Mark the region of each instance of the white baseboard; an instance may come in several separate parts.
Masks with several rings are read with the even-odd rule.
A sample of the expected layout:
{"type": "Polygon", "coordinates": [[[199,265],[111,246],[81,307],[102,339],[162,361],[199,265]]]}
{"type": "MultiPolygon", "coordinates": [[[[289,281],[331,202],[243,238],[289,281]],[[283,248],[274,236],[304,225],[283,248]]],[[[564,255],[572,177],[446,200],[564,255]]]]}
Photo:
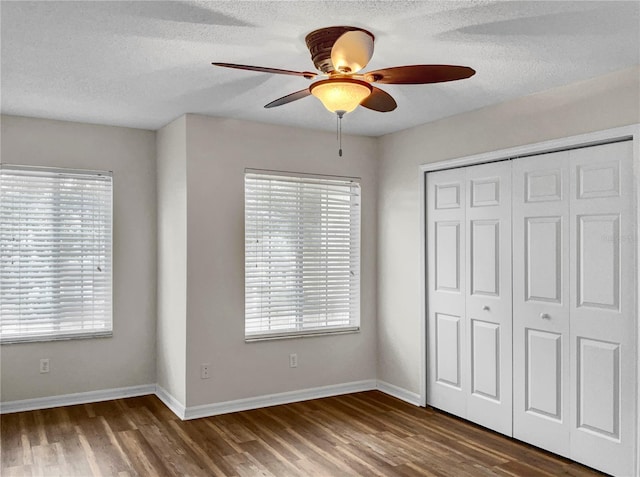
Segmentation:
{"type": "Polygon", "coordinates": [[[155,389],[155,393],[158,398],[177,416],[182,420],[185,420],[185,416],[186,410],[185,406],[177,400],[174,396],[169,393],[162,387],[160,385],[156,385],[155,389]]]}
{"type": "Polygon", "coordinates": [[[154,394],[156,391],[156,384],[148,384],[128,387],[108,389],[93,391],[38,398],[4,402],[0,403],[0,414],[4,414],[18,412],[34,410],[89,403],[154,394]]]}
{"type": "Polygon", "coordinates": [[[380,380],[377,380],[377,389],[382,392],[391,396],[395,397],[408,403],[416,406],[420,406],[420,394],[412,392],[405,389],[380,380]]]}
{"type": "Polygon", "coordinates": [[[333,396],[376,389],[376,380],[365,380],[353,382],[319,387],[287,392],[254,397],[204,405],[187,407],[184,419],[192,419],[217,415],[260,408],[333,396]]]}
{"type": "Polygon", "coordinates": [[[372,390],[376,389],[411,404],[418,406],[420,401],[419,395],[396,386],[382,381],[372,379],[266,395],[198,406],[186,407],[165,389],[157,384],[152,384],[110,389],[15,401],[0,403],[0,414],[18,412],[96,402],[154,394],[177,416],[182,420],[186,420],[260,408],[327,397],[372,390]]]}

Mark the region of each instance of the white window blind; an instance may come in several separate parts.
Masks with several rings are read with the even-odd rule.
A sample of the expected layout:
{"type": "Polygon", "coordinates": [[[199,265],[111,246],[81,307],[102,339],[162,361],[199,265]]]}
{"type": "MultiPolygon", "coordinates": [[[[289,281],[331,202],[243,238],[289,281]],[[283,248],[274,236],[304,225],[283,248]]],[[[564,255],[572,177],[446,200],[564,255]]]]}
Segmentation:
{"type": "Polygon", "coordinates": [[[360,184],[352,179],[284,175],[247,171],[245,175],[245,339],[254,339],[357,330],[360,324],[360,184]]]}
{"type": "Polygon", "coordinates": [[[0,342],[11,342],[61,339],[77,337],[110,335],[112,330],[112,264],[112,173],[104,173],[48,169],[1,165],[0,171],[0,342]]]}

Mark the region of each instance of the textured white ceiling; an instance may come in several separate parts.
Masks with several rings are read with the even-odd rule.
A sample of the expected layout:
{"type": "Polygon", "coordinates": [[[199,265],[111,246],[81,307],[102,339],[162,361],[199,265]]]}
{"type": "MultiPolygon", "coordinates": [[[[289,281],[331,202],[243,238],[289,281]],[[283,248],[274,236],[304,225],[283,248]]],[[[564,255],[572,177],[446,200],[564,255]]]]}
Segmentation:
{"type": "Polygon", "coordinates": [[[343,131],[354,134],[381,135],[473,109],[640,64],[640,2],[602,1],[497,1],[230,1],[53,2],[1,2],[1,96],[3,113],[143,128],[156,129],[187,112],[328,130],[335,129],[335,119],[313,96],[269,111],[262,105],[310,84],[303,78],[212,67],[212,60],[298,70],[314,70],[304,39],[308,32],[325,26],[350,25],[366,28],[376,36],[375,52],[367,70],[410,64],[460,64],[477,69],[477,75],[464,81],[430,85],[382,85],[398,102],[397,110],[385,114],[360,108],[344,118],[343,131]]]}

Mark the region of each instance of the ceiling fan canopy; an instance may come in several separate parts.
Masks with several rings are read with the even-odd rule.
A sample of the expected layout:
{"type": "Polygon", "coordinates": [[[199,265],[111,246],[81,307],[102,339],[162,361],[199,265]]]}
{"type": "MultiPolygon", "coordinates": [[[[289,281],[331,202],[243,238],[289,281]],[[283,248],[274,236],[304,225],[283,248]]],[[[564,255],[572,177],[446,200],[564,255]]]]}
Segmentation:
{"type": "Polygon", "coordinates": [[[305,39],[312,60],[319,73],[307,71],[296,71],[264,67],[214,62],[212,65],[267,73],[300,76],[310,80],[320,77],[325,78],[311,84],[308,88],[289,94],[267,104],[264,108],[271,108],[284,105],[311,95],[317,97],[329,111],[336,113],[340,116],[353,110],[359,105],[378,112],[387,112],[395,110],[398,104],[389,94],[373,85],[373,83],[388,84],[425,84],[452,81],[468,78],[475,74],[475,70],[465,66],[441,65],[417,65],[399,66],[361,73],[373,56],[375,36],[370,32],[360,28],[349,26],[335,26],[316,30],[308,34],[305,39]]]}

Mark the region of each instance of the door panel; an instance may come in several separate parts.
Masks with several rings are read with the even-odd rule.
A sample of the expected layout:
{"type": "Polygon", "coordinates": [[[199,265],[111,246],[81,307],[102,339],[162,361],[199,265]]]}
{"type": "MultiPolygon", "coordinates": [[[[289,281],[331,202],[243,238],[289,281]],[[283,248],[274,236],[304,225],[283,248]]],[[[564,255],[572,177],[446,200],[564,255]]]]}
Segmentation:
{"type": "Polygon", "coordinates": [[[435,222],[436,233],[435,238],[435,251],[436,263],[435,286],[438,291],[450,291],[459,292],[460,288],[460,278],[459,274],[460,270],[460,223],[455,221],[435,222]]]}
{"type": "MultiPolygon", "coordinates": [[[[471,199],[471,207],[483,207],[499,205],[500,201],[500,180],[497,176],[490,178],[476,179],[470,181],[471,199]]],[[[477,167],[484,167],[482,166],[474,166],[477,167]]]]}
{"type": "Polygon", "coordinates": [[[627,141],[573,150],[569,152],[571,180],[570,198],[571,218],[571,322],[571,457],[590,466],[615,475],[632,475],[637,445],[634,430],[636,410],[637,357],[636,328],[637,324],[635,274],[636,260],[635,249],[636,225],[633,198],[632,141],[627,141]]]}
{"type": "Polygon", "coordinates": [[[577,267],[576,279],[578,298],[577,307],[585,307],[605,308],[618,311],[619,307],[620,292],[619,283],[620,261],[619,249],[620,237],[620,220],[619,214],[610,214],[606,215],[577,215],[577,230],[576,234],[578,258],[576,263],[577,267]]]}
{"type": "Polygon", "coordinates": [[[562,395],[561,391],[562,381],[562,335],[555,333],[530,329],[526,329],[525,394],[526,403],[525,408],[527,413],[534,414],[544,418],[550,418],[560,422],[563,418],[562,407],[562,395]]]}
{"type": "Polygon", "coordinates": [[[471,390],[472,394],[500,402],[500,343],[499,339],[500,335],[499,325],[493,323],[476,320],[471,320],[472,346],[472,383],[471,390]]]}
{"type": "Polygon", "coordinates": [[[620,194],[620,160],[609,161],[605,158],[599,158],[594,162],[587,164],[577,165],[577,184],[578,198],[582,199],[612,197],[618,197],[620,194]]]}
{"type": "Polygon", "coordinates": [[[512,435],[512,311],[511,288],[511,161],[466,167],[466,179],[468,195],[471,199],[466,206],[467,242],[465,261],[467,273],[466,317],[469,328],[466,347],[470,350],[469,357],[470,385],[467,407],[467,419],[507,435],[512,435]]]}
{"type": "Polygon", "coordinates": [[[470,259],[471,271],[471,295],[482,295],[499,296],[500,250],[499,235],[500,237],[500,222],[496,220],[479,220],[470,222],[470,229],[471,255],[470,259]]]}
{"type": "Polygon", "coordinates": [[[460,208],[460,189],[462,185],[461,183],[454,183],[450,184],[435,184],[435,208],[439,210],[453,208],[460,208]]]}
{"type": "Polygon", "coordinates": [[[580,338],[578,342],[577,367],[578,365],[577,422],[579,428],[589,430],[607,437],[619,439],[620,415],[620,389],[619,374],[620,370],[619,345],[602,341],[580,338]]]}
{"type": "Polygon", "coordinates": [[[568,152],[558,152],[513,160],[513,187],[513,347],[514,384],[513,423],[514,437],[562,455],[570,456],[569,395],[569,331],[570,327],[569,308],[569,181],[568,152]]]}
{"type": "Polygon", "coordinates": [[[465,169],[437,172],[427,174],[426,208],[427,212],[427,275],[428,299],[427,309],[428,357],[429,363],[428,370],[427,401],[429,405],[466,418],[466,396],[469,386],[469,380],[465,376],[465,364],[467,360],[465,295],[466,291],[464,252],[466,236],[465,229],[465,169]]]}
{"type": "Polygon", "coordinates": [[[436,336],[435,343],[436,351],[436,379],[437,383],[455,387],[459,390],[461,386],[460,371],[461,366],[460,353],[460,317],[439,313],[435,313],[436,327],[436,336]]]}
{"type": "Polygon", "coordinates": [[[529,217],[525,218],[524,252],[525,280],[525,301],[531,301],[560,303],[561,297],[562,217],[529,217]]]}
{"type": "MultiPolygon", "coordinates": [[[[563,174],[561,169],[552,169],[534,170],[524,172],[525,184],[525,203],[557,201],[562,200],[562,190],[563,192],[562,182],[563,174]]],[[[554,165],[550,164],[551,168],[554,165]]]]}

